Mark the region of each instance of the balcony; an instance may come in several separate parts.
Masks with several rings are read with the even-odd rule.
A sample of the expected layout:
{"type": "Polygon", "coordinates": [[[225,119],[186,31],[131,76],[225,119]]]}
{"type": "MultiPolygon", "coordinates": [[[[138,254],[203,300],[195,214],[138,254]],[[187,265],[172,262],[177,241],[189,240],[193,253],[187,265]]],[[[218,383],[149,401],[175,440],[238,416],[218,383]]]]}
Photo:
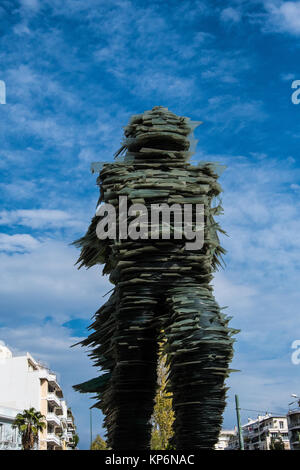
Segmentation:
{"type": "Polygon", "coordinates": [[[291,424],[289,428],[289,430],[290,432],[295,431],[300,431],[300,423],[298,424],[294,424],[296,423],[292,424],[291,424]]]}
{"type": "Polygon", "coordinates": [[[61,440],[59,436],[58,436],[54,433],[49,433],[48,432],[46,440],[48,444],[49,443],[53,444],[57,446],[61,446],[61,440]]]}
{"type": "Polygon", "coordinates": [[[21,443],[19,442],[14,441],[10,440],[1,440],[0,443],[0,450],[16,450],[21,448],[21,443]]]}
{"type": "Polygon", "coordinates": [[[68,425],[72,427],[74,427],[74,422],[73,417],[67,416],[67,419],[66,420],[68,425]]]}
{"type": "Polygon", "coordinates": [[[46,418],[47,422],[54,425],[55,426],[60,426],[61,428],[61,422],[58,416],[54,413],[47,413],[46,418]]]}
{"type": "Polygon", "coordinates": [[[299,448],[300,450],[300,443],[298,439],[296,438],[292,438],[290,439],[290,443],[293,447],[293,448],[298,450],[299,448]]]}
{"type": "Polygon", "coordinates": [[[50,371],[46,369],[41,369],[39,373],[40,380],[41,379],[46,379],[53,388],[60,388],[58,383],[56,375],[50,371]]]}
{"type": "Polygon", "coordinates": [[[57,397],[55,393],[51,392],[50,391],[47,395],[47,399],[49,403],[53,406],[57,407],[61,407],[60,399],[57,397]]]}
{"type": "Polygon", "coordinates": [[[293,427],[300,426],[300,408],[298,408],[294,410],[289,410],[288,415],[288,426],[289,428],[293,427]]]}
{"type": "Polygon", "coordinates": [[[253,439],[253,438],[258,436],[258,430],[246,430],[248,431],[243,431],[244,438],[245,437],[249,439],[253,439]]]}

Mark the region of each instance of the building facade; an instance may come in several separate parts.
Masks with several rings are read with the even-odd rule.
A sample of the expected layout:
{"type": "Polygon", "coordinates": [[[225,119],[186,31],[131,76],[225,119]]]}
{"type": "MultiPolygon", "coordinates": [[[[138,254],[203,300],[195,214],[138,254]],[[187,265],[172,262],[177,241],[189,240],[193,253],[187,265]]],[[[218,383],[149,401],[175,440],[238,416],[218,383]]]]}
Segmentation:
{"type": "MultiPolygon", "coordinates": [[[[270,413],[263,416],[259,416],[255,419],[248,418],[248,423],[242,426],[242,431],[244,442],[244,450],[270,450],[271,448],[272,442],[281,440],[284,446],[284,450],[290,450],[290,446],[287,416],[272,416],[270,413]]],[[[226,450],[239,450],[239,443],[238,434],[231,436],[226,450]]]]}
{"type": "Polygon", "coordinates": [[[284,445],[284,450],[290,450],[290,445],[289,440],[287,418],[286,416],[274,416],[267,414],[264,416],[258,416],[256,420],[249,419],[247,424],[242,427],[243,429],[244,442],[245,450],[270,450],[272,441],[281,439],[284,445]]]}
{"type": "Polygon", "coordinates": [[[300,408],[298,408],[294,410],[290,410],[287,415],[288,424],[289,436],[291,448],[291,450],[300,450],[300,408]]]}
{"type": "Polygon", "coordinates": [[[225,450],[228,448],[229,444],[229,443],[237,434],[237,433],[236,429],[232,430],[221,430],[218,440],[218,441],[215,445],[215,450],[225,450]]]}
{"type": "Polygon", "coordinates": [[[22,411],[22,410],[13,409],[0,406],[0,450],[21,450],[21,438],[19,434],[17,429],[13,427],[13,424],[16,414],[22,411]]]}
{"type": "Polygon", "coordinates": [[[75,448],[74,441],[76,430],[73,416],[64,399],[62,390],[58,382],[56,374],[37,361],[28,353],[22,356],[13,356],[11,351],[7,347],[0,344],[0,449],[21,449],[20,435],[12,426],[15,416],[25,409],[34,408],[45,416],[47,426],[39,435],[37,450],[70,450],[75,448]]]}

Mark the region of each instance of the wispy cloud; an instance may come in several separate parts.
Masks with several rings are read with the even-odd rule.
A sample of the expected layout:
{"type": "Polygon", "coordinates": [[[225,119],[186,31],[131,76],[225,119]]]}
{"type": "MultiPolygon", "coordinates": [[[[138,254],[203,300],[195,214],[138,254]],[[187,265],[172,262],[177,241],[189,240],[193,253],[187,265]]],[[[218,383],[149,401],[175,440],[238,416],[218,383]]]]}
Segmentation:
{"type": "Polygon", "coordinates": [[[103,295],[112,288],[107,279],[100,276],[101,271],[96,269],[87,271],[83,270],[78,271],[74,265],[78,254],[75,249],[62,242],[50,240],[38,240],[26,234],[9,236],[2,234],[0,240],[3,251],[0,255],[0,263],[1,267],[0,274],[1,283],[0,287],[1,307],[1,312],[9,312],[9,317],[4,316],[0,321],[10,327],[12,317],[13,322],[17,321],[20,327],[28,322],[40,324],[48,315],[58,323],[62,324],[74,318],[84,318],[88,320],[104,301],[103,295]]]}
{"type": "Polygon", "coordinates": [[[24,252],[31,251],[39,246],[39,242],[35,238],[28,234],[21,234],[11,235],[0,233],[0,251],[11,252],[24,252]]]}
{"type": "Polygon", "coordinates": [[[266,23],[264,27],[264,31],[271,31],[287,33],[292,35],[299,36],[300,34],[300,1],[265,1],[265,7],[268,15],[266,23]]]}
{"type": "Polygon", "coordinates": [[[224,8],[221,12],[220,17],[222,21],[232,23],[236,23],[240,22],[241,18],[241,13],[237,8],[227,7],[228,8],[224,8]]]}
{"type": "Polygon", "coordinates": [[[47,230],[59,227],[73,227],[82,228],[82,223],[77,219],[76,221],[76,214],[68,213],[61,210],[56,210],[39,209],[35,210],[27,210],[5,211],[0,212],[0,225],[6,225],[13,226],[18,225],[32,228],[33,229],[43,229],[47,230]]]}

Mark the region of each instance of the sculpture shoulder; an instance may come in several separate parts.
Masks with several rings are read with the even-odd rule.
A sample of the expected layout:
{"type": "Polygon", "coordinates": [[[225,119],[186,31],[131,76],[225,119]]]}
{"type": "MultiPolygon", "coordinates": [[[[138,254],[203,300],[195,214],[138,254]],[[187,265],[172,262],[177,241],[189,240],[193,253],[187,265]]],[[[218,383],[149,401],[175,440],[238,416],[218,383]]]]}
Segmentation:
{"type": "Polygon", "coordinates": [[[177,202],[185,202],[182,198],[186,196],[188,202],[197,202],[197,196],[205,195],[216,196],[222,191],[221,187],[217,181],[218,176],[213,170],[212,164],[200,164],[196,166],[186,163],[182,164],[170,163],[162,164],[148,163],[123,163],[119,162],[104,165],[97,181],[101,192],[100,202],[116,204],[118,196],[124,195],[134,199],[168,198],[174,196],[176,200],[181,199],[177,202]],[[190,200],[191,196],[194,200],[190,200]]]}

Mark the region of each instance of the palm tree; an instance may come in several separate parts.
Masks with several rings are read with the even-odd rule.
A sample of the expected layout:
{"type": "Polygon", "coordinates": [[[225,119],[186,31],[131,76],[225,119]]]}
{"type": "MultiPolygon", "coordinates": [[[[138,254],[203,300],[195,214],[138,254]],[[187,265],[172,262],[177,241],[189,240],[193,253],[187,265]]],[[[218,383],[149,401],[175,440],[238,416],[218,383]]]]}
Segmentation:
{"type": "Polygon", "coordinates": [[[23,413],[17,413],[13,426],[18,428],[22,438],[22,446],[23,450],[31,450],[36,442],[38,442],[38,433],[46,427],[45,418],[40,412],[36,410],[32,406],[32,408],[23,411],[23,413]]]}

